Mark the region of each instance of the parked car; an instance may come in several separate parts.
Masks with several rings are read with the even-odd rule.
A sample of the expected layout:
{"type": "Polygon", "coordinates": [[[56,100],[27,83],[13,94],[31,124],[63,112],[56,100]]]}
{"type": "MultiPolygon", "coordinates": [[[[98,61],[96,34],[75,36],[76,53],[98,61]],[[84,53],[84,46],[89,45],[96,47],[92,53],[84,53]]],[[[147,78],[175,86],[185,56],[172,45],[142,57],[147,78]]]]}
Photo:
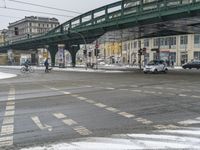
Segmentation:
{"type": "Polygon", "coordinates": [[[186,63],[183,65],[182,66],[183,69],[188,69],[186,68],[191,69],[193,68],[200,69],[200,61],[193,61],[186,63]]]}
{"type": "Polygon", "coordinates": [[[160,72],[167,73],[168,71],[167,65],[166,65],[165,61],[161,60],[153,60],[151,61],[144,67],[143,72],[146,73],[150,72],[151,73],[156,73],[160,72]]]}

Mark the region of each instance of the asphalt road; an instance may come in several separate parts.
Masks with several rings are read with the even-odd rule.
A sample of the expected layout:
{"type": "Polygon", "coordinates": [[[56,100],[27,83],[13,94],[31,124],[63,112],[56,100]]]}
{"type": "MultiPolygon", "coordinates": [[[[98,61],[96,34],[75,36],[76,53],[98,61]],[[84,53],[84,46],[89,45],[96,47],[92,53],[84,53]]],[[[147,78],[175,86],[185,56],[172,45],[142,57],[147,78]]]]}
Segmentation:
{"type": "Polygon", "coordinates": [[[113,134],[132,133],[150,133],[156,130],[163,129],[175,129],[180,127],[199,127],[200,123],[188,124],[181,124],[182,121],[200,118],[200,70],[172,70],[167,74],[144,74],[138,70],[133,70],[128,72],[108,73],[66,72],[53,71],[46,74],[42,71],[36,70],[36,73],[26,74],[20,74],[18,69],[4,69],[0,68],[0,72],[5,72],[19,74],[15,78],[0,80],[0,149],[18,149],[25,147],[61,142],[83,137],[105,137],[113,134]]]}

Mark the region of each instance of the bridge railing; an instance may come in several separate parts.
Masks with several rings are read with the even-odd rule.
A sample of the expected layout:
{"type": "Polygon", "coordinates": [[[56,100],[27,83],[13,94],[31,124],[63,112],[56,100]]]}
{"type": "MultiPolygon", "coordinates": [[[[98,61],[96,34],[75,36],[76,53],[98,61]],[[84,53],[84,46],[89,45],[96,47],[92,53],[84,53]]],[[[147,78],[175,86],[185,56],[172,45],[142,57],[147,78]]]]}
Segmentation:
{"type": "Polygon", "coordinates": [[[60,26],[53,30],[47,34],[51,34],[62,31],[68,31],[68,29],[76,29],[90,26],[108,22],[114,20],[112,19],[117,19],[123,16],[129,15],[136,16],[143,14],[151,13],[157,11],[165,10],[185,5],[189,5],[198,2],[200,2],[200,0],[153,0],[149,2],[143,3],[143,1],[141,0],[124,0],[126,1],[121,1],[104,6],[88,12],[72,19],[66,22],[60,26]],[[61,26],[64,29],[60,29],[61,26]]]}
{"type": "Polygon", "coordinates": [[[98,26],[98,25],[111,22],[122,17],[130,16],[135,17],[142,15],[148,14],[149,13],[153,13],[162,11],[178,7],[185,6],[195,5],[196,3],[200,3],[200,0],[152,0],[148,2],[143,2],[143,0],[122,0],[124,1],[120,1],[101,7],[96,9],[85,13],[74,18],[64,23],[50,31],[42,36],[49,36],[56,35],[60,33],[68,32],[69,29],[72,30],[84,29],[86,27],[91,27],[95,25],[98,26]]]}

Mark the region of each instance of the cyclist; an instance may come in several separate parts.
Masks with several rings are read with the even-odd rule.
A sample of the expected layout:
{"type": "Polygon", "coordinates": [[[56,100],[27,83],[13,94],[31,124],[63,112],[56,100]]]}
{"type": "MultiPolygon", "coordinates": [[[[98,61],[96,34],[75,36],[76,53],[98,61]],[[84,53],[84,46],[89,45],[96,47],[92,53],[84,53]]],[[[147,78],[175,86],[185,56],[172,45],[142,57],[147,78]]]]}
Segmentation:
{"type": "Polygon", "coordinates": [[[30,65],[30,63],[28,59],[24,62],[23,66],[24,65],[26,69],[26,70],[27,72],[30,65]]]}

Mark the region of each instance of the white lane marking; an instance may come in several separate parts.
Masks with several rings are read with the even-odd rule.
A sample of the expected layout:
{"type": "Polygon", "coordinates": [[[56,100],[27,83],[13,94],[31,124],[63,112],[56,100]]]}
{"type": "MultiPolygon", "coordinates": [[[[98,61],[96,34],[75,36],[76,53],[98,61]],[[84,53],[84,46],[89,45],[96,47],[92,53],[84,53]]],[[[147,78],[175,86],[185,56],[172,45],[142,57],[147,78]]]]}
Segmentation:
{"type": "Polygon", "coordinates": [[[6,109],[7,110],[14,110],[15,108],[14,104],[13,106],[8,106],[7,104],[6,109]]]}
{"type": "Polygon", "coordinates": [[[150,88],[160,89],[164,89],[164,87],[155,86],[157,87],[152,87],[150,88]]]}
{"type": "Polygon", "coordinates": [[[8,100],[7,105],[15,105],[15,102],[13,101],[9,101],[8,100]]]}
{"type": "Polygon", "coordinates": [[[14,118],[12,117],[4,117],[3,121],[3,125],[8,124],[13,124],[14,122],[14,118]]]}
{"type": "Polygon", "coordinates": [[[114,90],[116,88],[108,87],[104,89],[110,90],[114,90]]]}
{"type": "Polygon", "coordinates": [[[77,97],[77,99],[82,100],[86,100],[88,98],[82,97],[77,97]]]}
{"type": "Polygon", "coordinates": [[[141,123],[144,124],[152,124],[153,122],[143,118],[139,117],[135,119],[136,121],[141,123]]]}
{"type": "Polygon", "coordinates": [[[77,126],[72,128],[81,135],[85,135],[83,136],[88,135],[92,134],[92,132],[86,128],[82,126],[77,126]]]}
{"type": "Polygon", "coordinates": [[[119,112],[120,110],[117,109],[112,107],[106,107],[108,108],[104,108],[107,110],[115,113],[115,112],[119,112]]]}
{"type": "Polygon", "coordinates": [[[90,85],[86,85],[83,87],[88,87],[89,88],[94,87],[90,85]]]}
{"type": "Polygon", "coordinates": [[[77,122],[71,119],[63,119],[62,122],[69,126],[76,125],[77,123],[77,122]]]}
{"type": "Polygon", "coordinates": [[[130,89],[120,89],[118,90],[124,91],[128,91],[130,89]]]}
{"type": "Polygon", "coordinates": [[[9,141],[13,140],[13,136],[8,136],[4,137],[0,137],[0,142],[9,141]]]}
{"type": "Polygon", "coordinates": [[[48,131],[52,131],[52,126],[46,124],[42,124],[38,116],[35,116],[31,117],[31,118],[36,125],[42,130],[46,130],[47,128],[48,131]]]}
{"type": "Polygon", "coordinates": [[[59,89],[51,87],[50,89],[53,90],[58,91],[59,89]]]}
{"type": "Polygon", "coordinates": [[[67,118],[67,116],[61,113],[56,113],[52,114],[57,118],[60,119],[67,118]]]}
{"type": "Polygon", "coordinates": [[[118,114],[127,118],[131,118],[135,117],[135,115],[125,112],[122,112],[118,113],[118,114]]]}
{"type": "Polygon", "coordinates": [[[200,96],[193,95],[190,97],[195,98],[200,98],[200,96]]]}
{"type": "Polygon", "coordinates": [[[143,92],[140,90],[132,90],[130,91],[137,92],[143,92]]]}
{"type": "Polygon", "coordinates": [[[70,95],[71,93],[70,92],[63,91],[61,92],[67,95],[70,95]]]}
{"type": "Polygon", "coordinates": [[[15,110],[11,110],[13,111],[6,111],[4,116],[14,116],[15,112],[15,110]]]}
{"type": "Polygon", "coordinates": [[[10,87],[9,93],[6,106],[6,110],[5,112],[1,129],[1,133],[0,135],[5,137],[0,137],[0,147],[6,146],[10,146],[13,145],[13,138],[14,128],[14,124],[15,104],[14,99],[15,101],[15,89],[14,87],[10,87]],[[11,136],[6,136],[6,135],[10,135],[11,136]]]}
{"type": "Polygon", "coordinates": [[[152,126],[157,129],[175,129],[180,128],[178,126],[170,124],[171,125],[158,125],[160,124],[152,126]]]}
{"type": "Polygon", "coordinates": [[[134,88],[138,87],[138,85],[131,85],[130,87],[134,88]]]}
{"type": "Polygon", "coordinates": [[[91,100],[88,99],[88,100],[85,101],[91,104],[96,103],[95,101],[91,100]]]}
{"type": "Polygon", "coordinates": [[[102,108],[103,108],[107,106],[101,103],[95,103],[97,104],[93,104],[96,106],[102,108]]]}
{"type": "Polygon", "coordinates": [[[63,123],[69,126],[72,126],[73,131],[74,130],[81,135],[89,135],[93,133],[86,128],[82,126],[73,126],[79,124],[75,121],[69,118],[65,118],[68,117],[61,113],[54,113],[53,115],[57,118],[62,120],[63,123]],[[64,118],[63,120],[63,116],[65,116],[64,118]]]}
{"type": "Polygon", "coordinates": [[[169,87],[165,89],[172,90],[178,90],[175,88],[169,87]]]}
{"type": "Polygon", "coordinates": [[[143,92],[149,94],[153,94],[157,92],[152,91],[143,91],[143,92]]]}
{"type": "Polygon", "coordinates": [[[193,90],[185,89],[180,89],[183,91],[191,92],[193,90]]]}
{"type": "Polygon", "coordinates": [[[179,124],[184,125],[198,124],[200,124],[200,117],[197,118],[193,119],[191,119],[187,120],[178,122],[179,124]]]}
{"type": "Polygon", "coordinates": [[[184,94],[179,94],[179,96],[184,97],[188,96],[184,94]]]}
{"type": "Polygon", "coordinates": [[[1,136],[3,136],[13,134],[14,130],[14,125],[13,124],[11,125],[3,125],[1,129],[1,136]]]}
{"type": "Polygon", "coordinates": [[[8,96],[8,101],[10,101],[15,100],[15,96],[13,94],[12,96],[8,96]]]}
{"type": "Polygon", "coordinates": [[[77,97],[80,95],[73,94],[70,96],[77,97]]]}
{"type": "Polygon", "coordinates": [[[3,139],[8,137],[1,138],[0,139],[0,147],[10,146],[13,145],[13,138],[14,137],[10,136],[9,137],[13,137],[11,138],[9,139],[11,140],[5,140],[3,139]],[[1,140],[2,138],[2,142],[1,140]]]}
{"type": "Polygon", "coordinates": [[[158,92],[156,93],[162,95],[164,93],[160,92],[158,92]]]}

